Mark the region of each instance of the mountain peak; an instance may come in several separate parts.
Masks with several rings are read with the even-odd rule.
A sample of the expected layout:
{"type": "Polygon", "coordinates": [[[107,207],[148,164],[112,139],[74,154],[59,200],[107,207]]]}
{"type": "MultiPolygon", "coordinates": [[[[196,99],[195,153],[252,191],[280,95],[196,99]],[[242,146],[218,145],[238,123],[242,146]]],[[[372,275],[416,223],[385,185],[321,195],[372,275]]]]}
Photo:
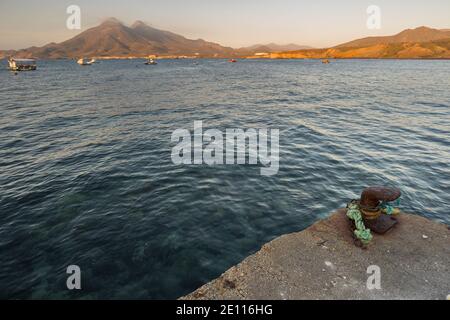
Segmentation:
{"type": "Polygon", "coordinates": [[[144,27],[148,27],[148,25],[142,21],[140,20],[138,20],[134,22],[131,26],[131,28],[136,29],[134,28],[144,27]]]}
{"type": "Polygon", "coordinates": [[[100,24],[103,25],[123,25],[123,23],[119,20],[117,18],[111,17],[106,19],[100,24]]]}
{"type": "Polygon", "coordinates": [[[407,42],[416,43],[427,42],[446,39],[450,39],[450,32],[440,30],[424,26],[422,26],[412,29],[408,29],[401,31],[401,32],[391,36],[382,36],[368,37],[348,42],[337,46],[338,47],[360,47],[377,45],[382,44],[403,43],[407,42]]]}
{"type": "Polygon", "coordinates": [[[439,30],[424,26],[420,26],[415,28],[410,29],[406,29],[397,34],[412,33],[410,34],[421,32],[437,32],[441,31],[439,30]]]}
{"type": "Polygon", "coordinates": [[[26,49],[18,51],[17,55],[26,57],[51,58],[100,57],[121,57],[138,56],[145,57],[149,55],[181,56],[226,57],[234,56],[238,54],[234,49],[221,46],[215,43],[189,39],[171,32],[158,29],[149,26],[142,21],[137,21],[130,27],[119,20],[115,18],[108,18],[98,26],[88,29],[72,38],[61,43],[26,49]]]}

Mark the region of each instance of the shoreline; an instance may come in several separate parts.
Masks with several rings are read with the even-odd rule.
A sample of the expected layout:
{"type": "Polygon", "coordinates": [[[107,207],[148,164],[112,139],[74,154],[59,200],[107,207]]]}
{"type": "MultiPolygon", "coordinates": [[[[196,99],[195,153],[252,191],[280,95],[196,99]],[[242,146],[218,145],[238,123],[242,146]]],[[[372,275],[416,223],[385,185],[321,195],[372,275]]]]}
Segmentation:
{"type": "MultiPolygon", "coordinates": [[[[366,57],[340,57],[308,58],[296,57],[298,58],[290,57],[276,57],[272,58],[268,57],[256,57],[249,56],[245,57],[235,57],[235,59],[246,60],[315,60],[320,61],[326,59],[334,61],[335,60],[393,60],[406,61],[411,60],[415,61],[417,60],[421,61],[450,60],[450,56],[449,58],[398,58],[384,57],[380,58],[366,57]]],[[[172,56],[161,56],[159,57],[155,57],[152,59],[159,60],[226,60],[231,57],[194,57],[178,56],[180,57],[172,56]]],[[[86,60],[87,59],[106,60],[143,60],[148,59],[148,56],[138,57],[107,57],[87,56],[86,60]]],[[[76,60],[79,58],[67,58],[69,57],[61,58],[40,58],[30,57],[37,60],[46,61],[72,60],[76,60]]],[[[6,60],[9,58],[3,55],[0,60],[6,60]]],[[[20,56],[15,58],[21,58],[20,56]]]]}
{"type": "Polygon", "coordinates": [[[205,284],[193,292],[179,298],[183,300],[210,299],[214,300],[285,299],[428,299],[445,300],[450,291],[449,281],[450,263],[450,227],[417,215],[402,213],[398,216],[398,225],[384,235],[374,235],[374,239],[367,249],[362,249],[354,245],[351,233],[344,209],[339,209],[329,217],[319,221],[302,231],[281,236],[263,245],[261,249],[226,271],[219,277],[205,284]],[[366,285],[368,277],[367,268],[373,265],[379,266],[381,273],[381,289],[368,290],[366,285]]]}

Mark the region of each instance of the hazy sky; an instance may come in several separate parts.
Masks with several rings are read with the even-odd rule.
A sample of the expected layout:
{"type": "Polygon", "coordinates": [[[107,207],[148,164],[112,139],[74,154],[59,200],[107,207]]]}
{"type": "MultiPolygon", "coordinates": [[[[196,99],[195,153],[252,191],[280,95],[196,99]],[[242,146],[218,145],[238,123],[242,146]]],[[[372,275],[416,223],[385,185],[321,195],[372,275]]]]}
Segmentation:
{"type": "Polygon", "coordinates": [[[126,23],[142,20],[155,27],[175,32],[190,38],[200,38],[233,47],[249,46],[253,44],[274,42],[282,44],[293,43],[321,47],[334,45],[361,37],[373,35],[392,35],[404,29],[424,25],[436,28],[450,28],[450,0],[349,0],[345,1],[319,0],[165,0],[156,1],[148,0],[52,0],[0,0],[0,49],[15,49],[65,40],[99,23],[106,18],[115,17],[126,23]],[[66,25],[66,8],[73,4],[81,6],[82,30],[67,30],[66,25]],[[369,5],[379,5],[382,13],[381,30],[370,30],[366,28],[367,15],[366,10],[369,5]]]}

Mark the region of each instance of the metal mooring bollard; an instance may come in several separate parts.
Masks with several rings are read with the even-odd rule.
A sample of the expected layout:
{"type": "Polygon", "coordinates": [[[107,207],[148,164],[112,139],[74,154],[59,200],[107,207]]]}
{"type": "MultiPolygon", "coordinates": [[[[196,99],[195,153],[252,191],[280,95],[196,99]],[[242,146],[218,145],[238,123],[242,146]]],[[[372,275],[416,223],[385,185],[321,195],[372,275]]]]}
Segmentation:
{"type": "Polygon", "coordinates": [[[400,190],[395,188],[375,186],[366,188],[362,192],[360,200],[352,200],[347,206],[347,216],[350,220],[355,242],[358,246],[366,247],[371,241],[373,237],[371,231],[380,234],[385,233],[397,224],[397,219],[393,216],[398,214],[400,210],[392,203],[399,200],[401,194],[400,190]]]}
{"type": "Polygon", "coordinates": [[[389,214],[384,214],[385,205],[400,198],[401,194],[400,190],[396,188],[377,186],[373,187],[369,187],[363,190],[360,201],[360,209],[363,215],[363,218],[366,226],[372,231],[379,234],[384,234],[394,226],[397,222],[397,220],[389,214]]]}

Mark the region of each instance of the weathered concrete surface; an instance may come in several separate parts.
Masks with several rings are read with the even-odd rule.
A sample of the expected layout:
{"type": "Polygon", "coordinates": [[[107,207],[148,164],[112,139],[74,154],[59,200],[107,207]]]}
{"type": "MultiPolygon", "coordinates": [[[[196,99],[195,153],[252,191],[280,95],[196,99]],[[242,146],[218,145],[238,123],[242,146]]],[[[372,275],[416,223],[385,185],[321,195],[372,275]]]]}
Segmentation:
{"type": "Polygon", "coordinates": [[[385,235],[374,235],[374,239],[366,250],[354,246],[344,208],[328,218],[313,225],[304,231],[282,236],[264,245],[261,250],[227,271],[223,275],[181,299],[445,299],[450,292],[450,234],[449,227],[416,215],[402,214],[398,216],[399,224],[385,235]],[[366,269],[371,265],[378,265],[381,269],[381,289],[368,290],[366,285],[369,275],[366,269]]]}

